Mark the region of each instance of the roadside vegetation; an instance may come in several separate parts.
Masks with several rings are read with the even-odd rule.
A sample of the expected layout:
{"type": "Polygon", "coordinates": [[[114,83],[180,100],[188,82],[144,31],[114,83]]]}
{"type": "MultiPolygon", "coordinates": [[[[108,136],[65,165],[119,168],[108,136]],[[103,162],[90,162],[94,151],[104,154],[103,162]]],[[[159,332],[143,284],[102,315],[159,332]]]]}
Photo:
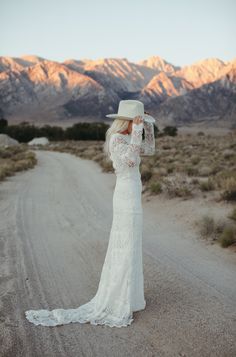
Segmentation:
{"type": "Polygon", "coordinates": [[[17,144],[19,145],[10,146],[6,148],[0,147],[0,181],[6,180],[6,177],[11,176],[20,171],[27,170],[34,167],[36,165],[37,161],[35,152],[30,150],[28,146],[23,144],[17,144]]]}
{"type": "Polygon", "coordinates": [[[231,214],[227,217],[223,217],[217,220],[213,216],[207,215],[203,215],[201,219],[196,222],[201,237],[212,243],[217,242],[224,248],[232,245],[236,246],[236,208],[233,208],[231,214]]]}

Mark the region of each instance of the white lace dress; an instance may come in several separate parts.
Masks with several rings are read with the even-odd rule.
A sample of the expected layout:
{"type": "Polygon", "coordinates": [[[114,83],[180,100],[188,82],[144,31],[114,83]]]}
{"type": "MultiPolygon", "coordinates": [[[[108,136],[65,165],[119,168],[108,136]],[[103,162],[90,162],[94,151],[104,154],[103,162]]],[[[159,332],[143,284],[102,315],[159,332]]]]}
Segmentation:
{"type": "Polygon", "coordinates": [[[99,285],[95,296],[88,302],[76,308],[66,309],[59,308],[52,310],[29,310],[25,312],[26,318],[35,325],[52,326],[61,325],[75,322],[84,323],[89,322],[94,325],[106,325],[112,327],[118,327],[127,326],[131,324],[133,320],[133,312],[145,309],[146,303],[144,295],[144,287],[142,255],[142,226],[143,222],[141,197],[142,189],[141,175],[139,169],[141,159],[139,155],[153,155],[155,150],[154,126],[153,123],[143,123],[137,124],[133,123],[132,132],[130,135],[126,135],[118,133],[112,135],[109,144],[113,165],[116,176],[116,183],[113,196],[113,217],[108,246],[101,274],[99,285]],[[143,126],[145,130],[145,138],[142,142],[142,136],[143,126]]]}

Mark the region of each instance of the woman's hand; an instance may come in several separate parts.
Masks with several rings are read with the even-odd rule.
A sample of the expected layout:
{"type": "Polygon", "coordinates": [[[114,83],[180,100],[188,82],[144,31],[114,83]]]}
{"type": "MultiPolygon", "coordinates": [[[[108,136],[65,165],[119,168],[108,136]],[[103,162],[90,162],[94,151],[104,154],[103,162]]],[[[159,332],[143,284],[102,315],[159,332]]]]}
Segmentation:
{"type": "Polygon", "coordinates": [[[133,123],[138,124],[142,123],[143,121],[143,120],[142,116],[137,116],[133,119],[133,123]]]}

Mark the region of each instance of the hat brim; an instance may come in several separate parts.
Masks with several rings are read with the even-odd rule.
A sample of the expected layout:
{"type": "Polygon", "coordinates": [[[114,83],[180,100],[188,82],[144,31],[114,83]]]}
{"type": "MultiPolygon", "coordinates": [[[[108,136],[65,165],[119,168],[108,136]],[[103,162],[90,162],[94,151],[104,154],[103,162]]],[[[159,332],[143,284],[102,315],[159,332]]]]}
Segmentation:
{"type": "MultiPolygon", "coordinates": [[[[106,117],[113,119],[121,119],[132,120],[135,118],[121,116],[117,114],[107,114],[106,117]]],[[[147,114],[142,115],[144,116],[146,122],[154,123],[155,121],[155,119],[151,116],[147,114]]]]}
{"type": "Polygon", "coordinates": [[[117,114],[109,114],[105,116],[112,119],[118,119],[121,118],[119,119],[133,120],[133,119],[134,118],[130,117],[121,116],[117,114]]]}

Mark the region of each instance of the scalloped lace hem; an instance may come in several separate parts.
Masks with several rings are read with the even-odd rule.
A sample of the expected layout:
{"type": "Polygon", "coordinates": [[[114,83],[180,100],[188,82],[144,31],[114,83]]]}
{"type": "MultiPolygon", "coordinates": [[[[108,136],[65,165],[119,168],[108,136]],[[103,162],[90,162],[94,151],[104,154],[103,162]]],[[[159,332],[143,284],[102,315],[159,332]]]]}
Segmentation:
{"type": "Polygon", "coordinates": [[[106,307],[101,314],[100,312],[100,317],[94,315],[93,307],[95,302],[93,300],[88,303],[74,309],[62,309],[60,308],[52,310],[41,309],[39,310],[31,310],[25,311],[25,315],[27,320],[32,323],[36,325],[49,326],[54,326],[63,325],[71,323],[89,323],[92,325],[106,325],[110,327],[126,327],[130,325],[134,320],[133,316],[133,312],[141,311],[145,309],[146,305],[146,301],[145,299],[141,306],[137,306],[133,308],[132,312],[121,317],[113,317],[115,316],[107,313],[108,309],[106,307]]]}
{"type": "Polygon", "coordinates": [[[57,318],[57,312],[67,311],[62,309],[57,309],[53,311],[47,310],[29,310],[25,312],[26,319],[30,322],[36,325],[49,326],[47,327],[58,326],[63,325],[71,323],[89,323],[92,325],[106,325],[110,327],[126,327],[130,325],[134,320],[132,315],[120,321],[114,322],[114,320],[105,318],[103,319],[85,319],[77,317],[73,319],[73,316],[69,319],[64,319],[63,321],[63,316],[58,314],[57,318]],[[60,320],[61,317],[61,322],[60,320]]]}

